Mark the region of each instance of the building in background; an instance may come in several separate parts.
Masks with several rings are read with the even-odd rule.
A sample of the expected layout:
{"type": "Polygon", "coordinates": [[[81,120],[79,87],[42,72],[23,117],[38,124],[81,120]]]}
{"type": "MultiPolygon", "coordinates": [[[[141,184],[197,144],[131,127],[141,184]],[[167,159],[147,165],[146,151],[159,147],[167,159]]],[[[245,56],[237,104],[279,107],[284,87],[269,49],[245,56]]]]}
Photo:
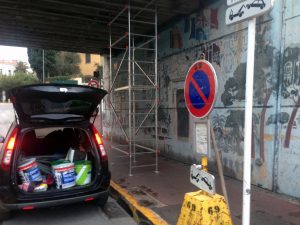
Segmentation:
{"type": "Polygon", "coordinates": [[[92,76],[94,75],[94,71],[98,71],[101,66],[102,68],[103,59],[102,61],[102,56],[101,56],[98,54],[80,53],[79,53],[81,61],[80,66],[81,73],[85,76],[92,76]]]}
{"type": "Polygon", "coordinates": [[[13,75],[14,73],[14,71],[18,61],[16,60],[0,60],[0,75],[13,75]]]}

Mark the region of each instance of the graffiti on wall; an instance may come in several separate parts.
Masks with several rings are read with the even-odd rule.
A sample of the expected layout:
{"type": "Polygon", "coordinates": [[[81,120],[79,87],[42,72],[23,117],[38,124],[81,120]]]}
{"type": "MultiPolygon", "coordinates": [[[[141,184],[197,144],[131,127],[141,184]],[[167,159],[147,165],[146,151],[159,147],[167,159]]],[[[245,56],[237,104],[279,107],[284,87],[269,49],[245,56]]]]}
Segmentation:
{"type": "Polygon", "coordinates": [[[180,49],[188,46],[184,46],[184,37],[189,41],[195,41],[199,43],[203,42],[208,40],[210,31],[213,29],[218,29],[219,25],[218,18],[219,8],[215,8],[213,9],[204,9],[199,10],[194,14],[185,17],[183,21],[183,30],[180,29],[177,23],[169,30],[170,46],[171,49],[180,49]]]}
{"type": "MultiPolygon", "coordinates": [[[[161,61],[159,68],[160,73],[163,77],[167,77],[167,82],[164,82],[165,78],[161,78],[162,83],[160,92],[167,93],[168,87],[163,85],[173,80],[184,79],[189,66],[195,61],[199,59],[201,54],[204,53],[207,60],[213,63],[218,72],[218,76],[220,84],[219,92],[221,93],[216,103],[228,109],[226,113],[218,116],[219,112],[215,108],[212,119],[218,138],[218,144],[223,147],[224,151],[230,152],[234,154],[241,155],[243,150],[244,120],[244,111],[240,110],[239,107],[244,107],[245,95],[245,83],[246,65],[245,61],[247,49],[247,32],[241,31],[233,34],[198,46],[182,53],[170,56],[161,61]]],[[[272,65],[279,63],[279,52],[271,45],[269,33],[271,27],[268,24],[258,27],[257,31],[256,44],[255,78],[254,101],[259,108],[253,113],[253,126],[252,141],[253,145],[252,152],[252,156],[257,165],[262,165],[265,161],[266,154],[265,145],[265,131],[268,109],[271,107],[269,102],[272,96],[276,96],[277,86],[277,78],[271,73],[272,65]]],[[[170,99],[164,97],[163,104],[167,104],[170,99]]],[[[205,18],[200,20],[205,24],[205,18]]],[[[268,125],[274,124],[269,121],[268,125]]],[[[187,32],[188,28],[183,31],[187,32]]],[[[286,116],[283,116],[283,121],[286,116]]]]}
{"type": "Polygon", "coordinates": [[[218,8],[214,9],[207,9],[198,11],[197,13],[185,19],[185,27],[184,29],[185,33],[189,32],[189,40],[194,39],[199,41],[208,40],[208,36],[211,29],[218,29],[218,8]]]}
{"type": "MultiPolygon", "coordinates": [[[[266,115],[270,98],[276,91],[277,79],[273,78],[271,74],[271,68],[274,58],[279,62],[278,52],[268,43],[263,38],[266,32],[267,26],[258,34],[257,40],[256,51],[256,56],[254,72],[255,76],[254,95],[255,104],[261,105],[261,109],[260,113],[253,113],[252,136],[252,158],[256,159],[256,165],[262,165],[265,161],[265,157],[266,153],[265,148],[265,137],[266,115]],[[256,146],[258,146],[259,152],[256,151],[256,146]]],[[[224,85],[224,90],[221,96],[221,100],[224,106],[226,107],[238,105],[244,102],[245,98],[245,93],[246,63],[240,63],[236,68],[232,76],[227,79],[224,85]]],[[[224,126],[224,131],[219,134],[221,142],[218,144],[225,146],[224,149],[233,147],[238,154],[241,151],[240,140],[243,140],[243,127],[244,119],[241,115],[241,111],[232,109],[226,119],[225,118],[227,126],[224,126]],[[227,123],[227,119],[231,117],[233,115],[234,123],[227,123]],[[229,132],[231,137],[226,137],[229,132]],[[231,135],[230,131],[235,131],[231,135]],[[226,141],[222,142],[223,137],[226,141]],[[233,134],[236,132],[240,134],[233,134]],[[230,128],[228,132],[228,128],[230,128]]],[[[272,124],[271,120],[268,124],[272,124]]]]}
{"type": "Polygon", "coordinates": [[[284,52],[283,59],[283,72],[282,91],[282,95],[284,99],[288,99],[293,102],[294,106],[291,114],[289,118],[285,135],[284,144],[284,148],[289,148],[292,130],[294,125],[299,105],[300,105],[300,93],[299,95],[300,87],[300,47],[287,47],[284,52]]]}
{"type": "Polygon", "coordinates": [[[176,26],[170,30],[170,48],[179,48],[179,49],[183,47],[183,42],[181,32],[179,28],[177,27],[179,26],[176,26]]]}
{"type": "Polygon", "coordinates": [[[205,55],[205,59],[209,61],[209,62],[213,62],[217,64],[219,66],[221,66],[221,60],[220,53],[221,53],[219,45],[216,43],[207,43],[209,44],[204,44],[200,46],[200,56],[203,52],[205,55]]]}
{"type": "Polygon", "coordinates": [[[191,16],[190,19],[190,26],[191,28],[189,34],[189,39],[194,39],[199,41],[206,40],[208,39],[208,35],[209,31],[210,28],[209,23],[203,11],[198,11],[195,16],[191,16]]]}

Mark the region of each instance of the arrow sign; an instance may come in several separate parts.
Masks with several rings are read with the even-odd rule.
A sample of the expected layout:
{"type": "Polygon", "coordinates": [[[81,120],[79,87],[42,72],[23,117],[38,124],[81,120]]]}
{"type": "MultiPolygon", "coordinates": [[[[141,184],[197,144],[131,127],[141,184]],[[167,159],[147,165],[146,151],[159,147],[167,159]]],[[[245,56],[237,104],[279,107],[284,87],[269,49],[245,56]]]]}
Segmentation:
{"type": "Polygon", "coordinates": [[[226,10],[226,16],[225,20],[227,25],[233,24],[237,22],[240,22],[247,19],[261,15],[271,10],[273,6],[273,0],[247,0],[235,5],[234,5],[226,10]]]}
{"type": "Polygon", "coordinates": [[[213,195],[216,193],[215,188],[215,180],[214,176],[198,168],[197,167],[196,165],[192,165],[190,169],[190,182],[202,190],[208,193],[213,195]]]}

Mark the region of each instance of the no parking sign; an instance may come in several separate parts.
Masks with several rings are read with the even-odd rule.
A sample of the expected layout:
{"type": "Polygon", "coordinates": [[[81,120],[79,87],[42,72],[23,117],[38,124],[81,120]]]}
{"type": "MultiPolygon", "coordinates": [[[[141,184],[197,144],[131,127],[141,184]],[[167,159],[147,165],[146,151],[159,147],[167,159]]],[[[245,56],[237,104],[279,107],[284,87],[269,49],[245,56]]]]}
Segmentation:
{"type": "Polygon", "coordinates": [[[91,79],[88,83],[88,86],[96,88],[99,88],[100,86],[99,82],[96,80],[91,79]]]}
{"type": "Polygon", "coordinates": [[[190,113],[194,116],[198,118],[204,118],[209,114],[213,107],[216,98],[217,90],[217,79],[215,71],[212,65],[208,61],[204,60],[198,60],[190,67],[186,77],[184,89],[185,102],[190,113]]]}

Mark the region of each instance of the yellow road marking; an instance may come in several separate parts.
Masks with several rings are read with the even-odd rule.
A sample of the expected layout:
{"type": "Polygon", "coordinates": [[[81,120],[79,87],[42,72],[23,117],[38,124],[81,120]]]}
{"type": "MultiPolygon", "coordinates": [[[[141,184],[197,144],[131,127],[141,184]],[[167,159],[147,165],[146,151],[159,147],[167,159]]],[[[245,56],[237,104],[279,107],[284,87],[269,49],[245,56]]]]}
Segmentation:
{"type": "Polygon", "coordinates": [[[155,225],[170,225],[156,213],[150,209],[140,205],[137,200],[124,189],[111,180],[110,186],[122,196],[124,197],[126,201],[130,204],[130,207],[134,210],[136,210],[143,214],[145,217],[155,225]]]}

